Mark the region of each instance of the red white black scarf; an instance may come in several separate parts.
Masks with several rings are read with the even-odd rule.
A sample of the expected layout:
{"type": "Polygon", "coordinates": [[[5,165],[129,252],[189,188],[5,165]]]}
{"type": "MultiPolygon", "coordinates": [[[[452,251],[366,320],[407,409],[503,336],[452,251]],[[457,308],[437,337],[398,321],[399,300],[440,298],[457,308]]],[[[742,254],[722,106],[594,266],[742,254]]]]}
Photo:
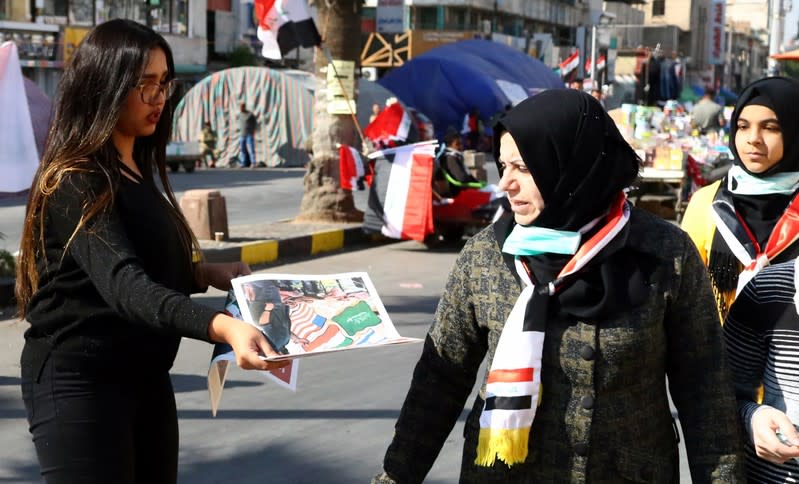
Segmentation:
{"type": "Polygon", "coordinates": [[[629,220],[630,210],[623,193],[616,198],[609,214],[605,216],[605,224],[591,238],[581,245],[577,252],[563,268],[555,280],[541,287],[536,287],[520,257],[515,257],[515,269],[525,285],[503,328],[488,375],[485,404],[480,419],[480,431],[475,464],[490,467],[498,458],[509,466],[526,460],[530,431],[541,395],[541,377],[542,355],[546,324],[545,318],[533,320],[529,317],[528,306],[537,295],[554,295],[562,285],[565,278],[580,271],[622,231],[629,220]]]}
{"type": "Polygon", "coordinates": [[[744,266],[744,270],[739,274],[736,292],[736,296],[751,279],[764,267],[768,266],[772,260],[793,244],[799,239],[799,196],[793,199],[774,227],[767,241],[765,247],[761,248],[756,238],[741,216],[736,211],[732,202],[722,197],[717,197],[712,204],[711,214],[716,224],[717,231],[727,245],[731,252],[744,266]]]}

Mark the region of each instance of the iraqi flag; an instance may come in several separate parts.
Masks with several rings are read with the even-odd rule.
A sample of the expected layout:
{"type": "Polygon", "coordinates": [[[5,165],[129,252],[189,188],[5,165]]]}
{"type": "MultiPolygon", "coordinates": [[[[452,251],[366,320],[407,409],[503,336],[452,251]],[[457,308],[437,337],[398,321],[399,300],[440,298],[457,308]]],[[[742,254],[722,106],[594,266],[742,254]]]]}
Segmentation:
{"type": "Polygon", "coordinates": [[[372,177],[371,171],[369,165],[365,164],[359,152],[350,146],[344,145],[339,146],[340,164],[340,185],[342,189],[349,190],[357,189],[364,190],[366,185],[371,185],[372,177]]]}
{"type": "Polygon", "coordinates": [[[410,114],[399,102],[395,102],[384,109],[377,116],[364,130],[364,135],[374,143],[380,146],[391,146],[408,140],[412,125],[412,120],[410,114]]]}
{"type": "Polygon", "coordinates": [[[577,50],[572,54],[559,65],[561,73],[561,76],[565,77],[572,71],[579,66],[579,56],[580,58],[579,50],[577,50]]]}
{"type": "Polygon", "coordinates": [[[427,235],[433,233],[432,198],[432,187],[433,164],[436,143],[424,142],[375,152],[368,157],[375,159],[374,177],[369,196],[369,208],[364,215],[364,228],[369,231],[380,232],[389,238],[423,241],[427,235]]]}
{"type": "MultiPolygon", "coordinates": [[[[596,70],[599,71],[605,68],[606,64],[606,58],[604,55],[600,55],[600,56],[596,65],[596,70]]],[[[585,66],[585,70],[590,73],[592,60],[590,57],[586,62],[585,66]]]]}
{"type": "Polygon", "coordinates": [[[258,24],[257,35],[262,44],[262,55],[267,58],[279,60],[290,51],[300,46],[305,47],[317,46],[321,44],[321,37],[310,14],[308,7],[307,0],[254,0],[254,12],[258,24]]]}

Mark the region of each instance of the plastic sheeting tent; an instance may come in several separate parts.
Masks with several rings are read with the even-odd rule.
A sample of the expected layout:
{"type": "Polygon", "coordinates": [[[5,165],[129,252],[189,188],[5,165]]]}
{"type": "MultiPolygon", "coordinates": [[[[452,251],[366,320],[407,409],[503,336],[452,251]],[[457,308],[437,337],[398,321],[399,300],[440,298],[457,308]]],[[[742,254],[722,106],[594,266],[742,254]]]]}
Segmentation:
{"type": "Polygon", "coordinates": [[[514,104],[544,89],[563,88],[564,84],[560,77],[543,63],[513,48],[490,41],[477,39],[461,41],[434,48],[386,74],[378,83],[396,94],[403,103],[424,113],[433,121],[437,136],[441,138],[449,126],[461,130],[464,115],[472,108],[477,108],[484,123],[508,104],[514,104]]]}
{"type": "Polygon", "coordinates": [[[50,102],[46,95],[32,81],[23,77],[18,55],[17,46],[11,42],[5,42],[0,47],[0,170],[4,174],[0,178],[0,196],[19,194],[29,189],[40,160],[50,120],[50,102]]]}
{"type": "Polygon", "coordinates": [[[208,121],[217,134],[217,147],[220,163],[237,158],[239,150],[238,116],[241,102],[257,117],[255,141],[256,160],[270,166],[303,166],[309,159],[305,144],[311,136],[313,108],[313,95],[300,81],[277,70],[261,67],[239,67],[219,71],[205,78],[190,89],[175,109],[173,136],[174,141],[198,141],[203,122],[208,121]]]}

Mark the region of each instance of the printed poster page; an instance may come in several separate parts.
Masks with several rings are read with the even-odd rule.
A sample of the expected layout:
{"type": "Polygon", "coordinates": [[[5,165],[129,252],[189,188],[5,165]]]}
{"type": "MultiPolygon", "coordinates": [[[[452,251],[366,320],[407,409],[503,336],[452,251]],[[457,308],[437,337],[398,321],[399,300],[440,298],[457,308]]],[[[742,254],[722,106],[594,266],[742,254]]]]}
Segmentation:
{"type": "Polygon", "coordinates": [[[422,342],[417,338],[404,338],[397,332],[370,279],[364,271],[327,275],[259,274],[233,279],[232,284],[242,319],[258,327],[266,336],[271,345],[280,356],[269,358],[273,360],[293,359],[332,352],[388,345],[422,342]]]}
{"type": "MultiPolygon", "coordinates": [[[[258,372],[284,388],[296,391],[299,362],[297,358],[346,350],[421,342],[419,338],[406,338],[399,335],[367,274],[363,272],[323,275],[259,274],[234,279],[225,304],[225,313],[254,325],[263,332],[272,346],[281,356],[270,358],[274,360],[290,360],[289,365],[280,369],[258,372]]],[[[208,375],[208,386],[212,415],[217,413],[229,366],[235,363],[235,355],[228,344],[215,344],[208,375]]]]}

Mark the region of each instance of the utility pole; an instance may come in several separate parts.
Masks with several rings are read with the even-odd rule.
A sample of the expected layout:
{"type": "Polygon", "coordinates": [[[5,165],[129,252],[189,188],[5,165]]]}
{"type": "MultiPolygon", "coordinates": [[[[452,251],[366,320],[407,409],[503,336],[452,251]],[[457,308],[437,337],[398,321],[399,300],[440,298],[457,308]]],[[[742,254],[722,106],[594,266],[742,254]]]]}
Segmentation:
{"type": "Polygon", "coordinates": [[[596,85],[596,76],[597,54],[597,26],[595,22],[591,29],[591,48],[590,67],[590,71],[591,89],[595,89],[599,86],[596,85]]]}
{"type": "Polygon", "coordinates": [[[779,62],[771,57],[780,52],[780,47],[783,41],[784,19],[783,0],[770,0],[769,6],[770,14],[770,29],[769,48],[768,69],[767,74],[771,77],[779,74],[779,62]]]}

